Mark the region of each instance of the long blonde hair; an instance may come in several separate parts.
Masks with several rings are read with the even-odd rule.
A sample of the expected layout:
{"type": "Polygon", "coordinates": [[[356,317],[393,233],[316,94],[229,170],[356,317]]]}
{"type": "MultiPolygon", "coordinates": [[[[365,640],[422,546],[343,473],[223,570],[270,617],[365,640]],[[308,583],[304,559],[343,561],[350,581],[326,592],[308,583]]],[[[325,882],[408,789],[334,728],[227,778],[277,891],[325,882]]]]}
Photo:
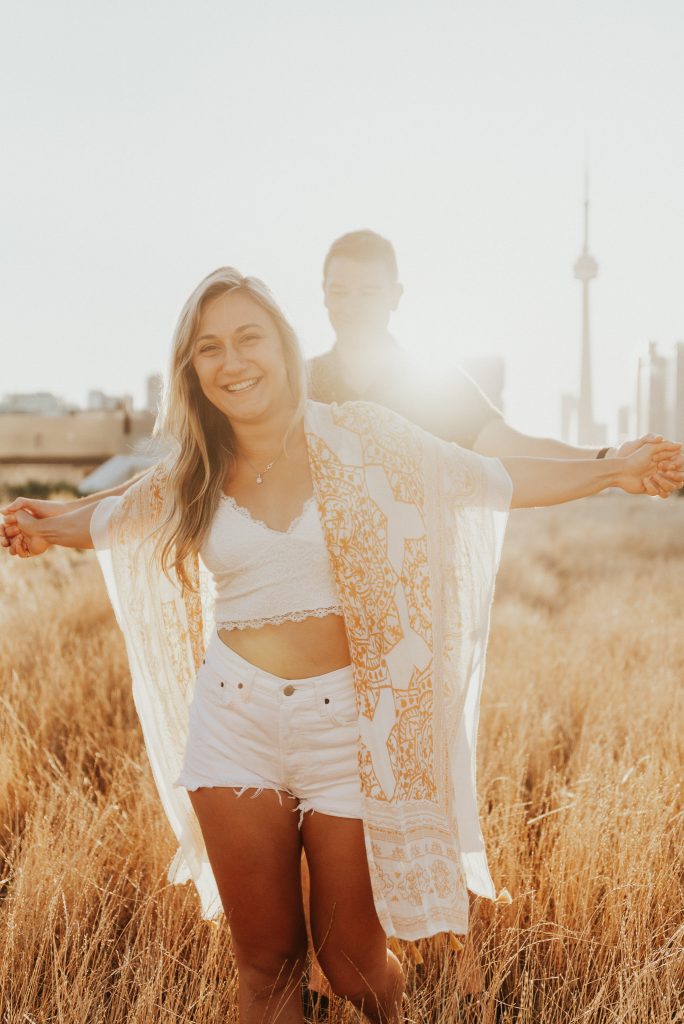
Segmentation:
{"type": "Polygon", "coordinates": [[[172,568],[183,588],[195,589],[188,572],[187,560],[198,552],[209,528],[219,502],[225,482],[234,469],[236,457],[235,435],[228,419],[203,394],[192,360],[194,343],[202,314],[208,302],[226,292],[240,291],[247,294],[273,318],[281,339],[288,380],[295,408],[285,439],[303,414],[306,400],[306,368],[296,334],[266,285],[255,277],[244,277],[232,267],[220,267],[204,278],[188,298],[181,312],[174,332],[168,383],[153,434],[178,451],[170,469],[165,500],[165,517],[154,533],[161,532],[154,549],[168,578],[172,568]]]}

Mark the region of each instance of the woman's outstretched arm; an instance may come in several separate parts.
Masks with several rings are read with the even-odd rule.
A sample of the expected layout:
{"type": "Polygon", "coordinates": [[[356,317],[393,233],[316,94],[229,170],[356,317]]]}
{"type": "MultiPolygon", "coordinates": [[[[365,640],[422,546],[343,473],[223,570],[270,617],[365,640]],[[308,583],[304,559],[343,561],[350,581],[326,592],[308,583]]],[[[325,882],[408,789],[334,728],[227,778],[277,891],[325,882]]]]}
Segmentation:
{"type": "MultiPolygon", "coordinates": [[[[80,510],[87,506],[91,506],[91,512],[103,498],[122,496],[128,488],[150,472],[149,468],[141,471],[122,484],[116,487],[77,499],[63,501],[59,500],[47,500],[28,498],[21,496],[14,499],[10,504],[0,508],[0,547],[7,548],[10,554],[26,557],[30,556],[21,537],[21,531],[9,528],[16,524],[16,512],[22,509],[27,510],[34,518],[61,517],[68,513],[80,510]]],[[[32,551],[32,555],[41,553],[47,548],[43,547],[41,551],[32,551]]],[[[67,544],[65,546],[83,547],[87,545],[67,544]]]]}
{"type": "Polygon", "coordinates": [[[4,534],[8,541],[20,534],[23,538],[23,547],[27,553],[17,550],[18,557],[26,557],[43,553],[51,545],[83,549],[94,547],[90,531],[91,518],[97,506],[96,502],[62,514],[40,519],[21,509],[4,516],[4,534]]]}
{"type": "Polygon", "coordinates": [[[668,470],[681,488],[684,481],[684,475],[670,468],[670,461],[676,462],[681,451],[681,444],[667,441],[646,442],[636,452],[625,458],[616,458],[580,460],[568,460],[509,457],[501,460],[513,482],[512,508],[545,506],[563,503],[594,494],[611,487],[617,487],[634,494],[646,493],[643,478],[657,472],[668,470]]]}

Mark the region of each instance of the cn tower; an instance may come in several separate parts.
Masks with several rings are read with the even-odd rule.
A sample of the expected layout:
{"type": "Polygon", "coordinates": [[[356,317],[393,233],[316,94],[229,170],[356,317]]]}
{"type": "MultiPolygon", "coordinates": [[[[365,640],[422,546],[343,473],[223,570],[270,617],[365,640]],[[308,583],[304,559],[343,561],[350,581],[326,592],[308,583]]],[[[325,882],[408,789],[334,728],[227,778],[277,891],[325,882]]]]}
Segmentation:
{"type": "Polygon", "coordinates": [[[583,445],[590,445],[594,443],[596,434],[593,412],[590,331],[589,296],[589,283],[598,275],[598,264],[590,254],[588,248],[589,202],[588,170],[585,168],[584,233],[583,251],[574,265],[574,275],[582,284],[582,337],[580,395],[577,409],[578,419],[578,444],[583,445]]]}

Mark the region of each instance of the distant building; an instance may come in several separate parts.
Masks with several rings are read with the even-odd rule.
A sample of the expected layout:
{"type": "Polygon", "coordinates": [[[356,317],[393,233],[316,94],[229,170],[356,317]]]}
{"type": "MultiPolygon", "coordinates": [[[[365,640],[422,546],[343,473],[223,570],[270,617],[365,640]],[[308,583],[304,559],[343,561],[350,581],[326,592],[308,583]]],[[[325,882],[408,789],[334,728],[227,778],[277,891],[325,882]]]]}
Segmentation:
{"type": "Polygon", "coordinates": [[[673,354],[673,361],[670,372],[667,400],[672,410],[672,439],[684,441],[684,340],[675,344],[673,354]]]}
{"type": "Polygon", "coordinates": [[[133,397],[130,395],[117,396],[109,395],[99,390],[92,390],[88,392],[87,409],[91,411],[115,411],[119,409],[123,409],[131,411],[133,407],[133,397]]]}
{"type": "Polygon", "coordinates": [[[147,377],[146,384],[147,394],[146,409],[151,412],[156,415],[160,407],[163,391],[163,376],[160,374],[155,374],[147,377]]]}
{"type": "Polygon", "coordinates": [[[504,411],[505,362],[502,358],[494,356],[483,356],[464,359],[461,364],[463,368],[475,381],[490,400],[500,411],[504,411]]]}
{"type": "Polygon", "coordinates": [[[0,414],[48,416],[61,416],[73,411],[77,408],[67,403],[59,397],[47,392],[40,392],[36,393],[21,393],[7,394],[0,402],[0,414]]]}
{"type": "Polygon", "coordinates": [[[666,356],[659,352],[657,342],[651,340],[648,347],[648,353],[639,358],[637,376],[636,413],[638,434],[650,432],[658,433],[679,440],[684,438],[684,341],[675,344],[671,353],[666,356]]]}
{"type": "Polygon", "coordinates": [[[616,443],[619,444],[634,437],[636,433],[632,426],[633,415],[631,406],[627,405],[619,406],[618,413],[618,427],[616,443]]]}
{"type": "Polygon", "coordinates": [[[577,398],[573,395],[563,393],[561,396],[561,436],[564,441],[571,443],[575,438],[577,434],[576,418],[577,408],[577,398]]]}
{"type": "Polygon", "coordinates": [[[135,445],[150,435],[154,424],[154,417],[149,412],[121,409],[111,412],[85,410],[59,416],[8,413],[0,417],[0,463],[58,464],[94,467],[114,455],[133,451],[135,445]]]}

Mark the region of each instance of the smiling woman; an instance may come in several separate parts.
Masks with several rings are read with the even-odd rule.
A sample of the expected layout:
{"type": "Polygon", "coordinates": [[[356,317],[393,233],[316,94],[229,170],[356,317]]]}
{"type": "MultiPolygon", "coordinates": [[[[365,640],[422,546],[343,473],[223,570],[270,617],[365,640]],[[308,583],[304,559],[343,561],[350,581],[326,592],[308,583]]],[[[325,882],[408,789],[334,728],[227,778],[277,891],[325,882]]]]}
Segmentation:
{"type": "Polygon", "coordinates": [[[136,704],[158,791],[180,847],[168,871],[171,882],[195,881],[205,918],[226,913],[239,973],[240,1018],[243,1024],[302,1024],[300,981],[308,947],[299,868],[303,849],[311,872],[310,929],[317,956],[334,992],[348,998],[376,1024],[399,1022],[404,978],[387,938],[413,939],[468,929],[468,890],[495,899],[479,822],[475,778],[476,732],[494,581],[509,507],[565,502],[616,485],[633,492],[681,447],[663,441],[644,443],[627,458],[558,460],[482,457],[440,439],[370,402],[326,406],[306,399],[304,366],[294,333],[263,283],[222,267],[199,284],[182,309],[174,338],[169,387],[157,433],[174,444],[170,455],[124,492],[62,516],[38,519],[16,508],[1,532],[5,541],[21,536],[29,554],[54,544],[95,547],[126,643],[136,704]]]}
{"type": "Polygon", "coordinates": [[[186,302],[179,319],[173,343],[169,385],[159,430],[175,438],[180,448],[178,470],[173,484],[178,503],[161,556],[165,568],[174,549],[174,563],[182,580],[184,559],[206,535],[219,499],[238,472],[248,470],[250,460],[257,468],[253,478],[264,474],[288,443],[297,420],[302,418],[306,393],[306,375],[296,336],[268,290],[259,280],[242,276],[231,268],[222,268],[203,280],[186,302]],[[238,454],[236,431],[246,423],[250,432],[238,454]],[[192,507],[191,517],[179,515],[179,508],[192,507]]]}
{"type": "MultiPolygon", "coordinates": [[[[223,538],[205,530],[198,548],[206,565],[214,571],[225,611],[217,617],[221,639],[242,657],[279,676],[297,678],[332,671],[350,663],[343,621],[327,559],[312,573],[316,557],[308,531],[301,541],[290,532],[293,525],[300,536],[309,522],[300,520],[307,504],[312,512],[313,486],[302,422],[292,423],[296,412],[281,327],[272,313],[257,302],[250,291],[227,290],[204,304],[199,320],[191,364],[202,393],[211,404],[221,410],[239,437],[239,458],[227,468],[222,490],[233,502],[222,510],[231,521],[219,520],[219,529],[229,529],[233,551],[239,534],[242,577],[234,578],[240,567],[224,550],[223,538]],[[282,577],[285,588],[278,599],[274,594],[275,579],[271,579],[267,601],[263,598],[271,575],[269,561],[287,561],[287,571],[282,577]],[[286,543],[273,536],[265,549],[263,536],[252,529],[257,522],[288,539],[286,543]],[[298,584],[301,589],[301,605],[296,615],[288,614],[298,584]],[[226,624],[228,604],[234,616],[230,636],[226,624]],[[256,615],[253,595],[262,592],[257,605],[264,614],[256,615]],[[268,473],[271,487],[261,487],[268,473]],[[315,600],[318,591],[324,595],[319,602],[315,600]],[[245,511],[252,523],[245,524],[245,511]]],[[[325,557],[323,538],[314,516],[314,537],[325,557]]]]}

